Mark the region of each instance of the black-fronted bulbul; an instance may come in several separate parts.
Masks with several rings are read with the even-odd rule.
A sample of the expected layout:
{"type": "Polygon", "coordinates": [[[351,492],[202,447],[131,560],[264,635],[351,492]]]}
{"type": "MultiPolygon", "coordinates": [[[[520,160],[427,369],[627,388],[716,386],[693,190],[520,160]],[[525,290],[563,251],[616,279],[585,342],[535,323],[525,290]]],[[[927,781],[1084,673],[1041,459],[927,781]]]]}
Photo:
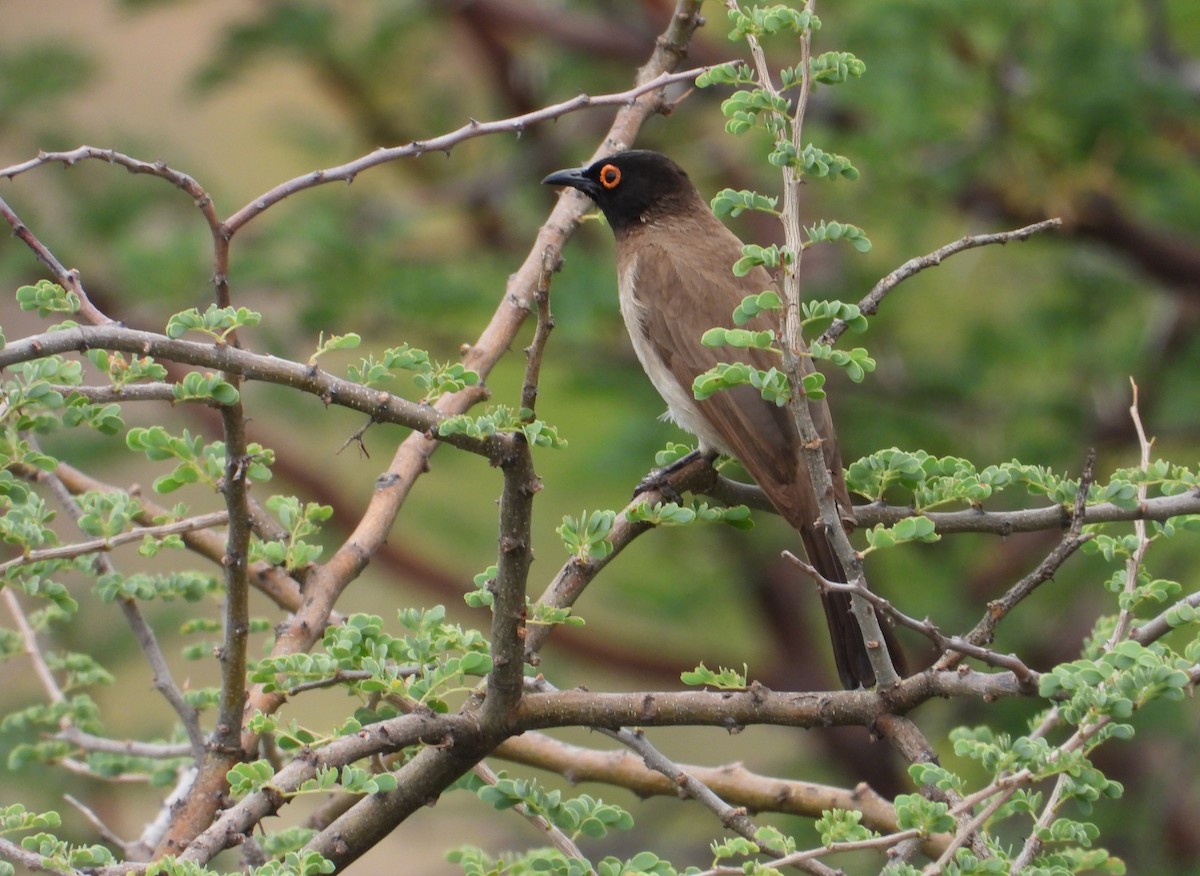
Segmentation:
{"type": "MultiPolygon", "coordinates": [[[[739,461],[785,519],[799,531],[810,563],[829,581],[846,581],[846,576],[820,518],[817,501],[801,451],[800,435],[789,410],[764,399],[756,388],[746,385],[722,391],[698,402],[693,395],[693,380],[722,360],[722,353],[701,343],[701,336],[710,328],[729,325],[732,312],[746,296],[777,288],[771,275],[761,266],[738,278],[730,269],[742,255],[742,243],[715,215],[678,164],[656,151],[634,150],[614,154],[587,167],[556,172],[544,178],[543,183],[579,189],[599,206],[615,235],[620,309],[639,361],[667,405],[670,419],[699,439],[701,450],[716,450],[739,461]]],[[[848,593],[821,591],[839,675],[845,687],[872,686],[875,680],[859,625],[851,613],[848,593]]],[[[838,506],[849,513],[850,503],[829,410],[824,400],[809,400],[809,410],[820,435],[838,506]]],[[[763,371],[780,365],[778,358],[767,350],[749,349],[740,352],[741,360],[763,371]]],[[[779,330],[778,319],[762,313],[745,328],[779,330]]]]}

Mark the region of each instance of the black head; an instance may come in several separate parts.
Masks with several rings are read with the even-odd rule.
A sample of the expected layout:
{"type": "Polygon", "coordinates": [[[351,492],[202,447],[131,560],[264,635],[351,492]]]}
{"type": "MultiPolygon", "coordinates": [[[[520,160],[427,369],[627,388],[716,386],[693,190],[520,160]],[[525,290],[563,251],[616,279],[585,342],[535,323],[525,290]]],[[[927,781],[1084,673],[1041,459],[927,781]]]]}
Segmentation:
{"type": "Polygon", "coordinates": [[[697,202],[703,203],[687,175],[674,161],[659,153],[647,150],[632,150],[615,154],[599,160],[587,167],[556,172],[544,178],[543,184],[574,187],[592,198],[605,215],[614,232],[678,211],[694,208],[697,202]]]}

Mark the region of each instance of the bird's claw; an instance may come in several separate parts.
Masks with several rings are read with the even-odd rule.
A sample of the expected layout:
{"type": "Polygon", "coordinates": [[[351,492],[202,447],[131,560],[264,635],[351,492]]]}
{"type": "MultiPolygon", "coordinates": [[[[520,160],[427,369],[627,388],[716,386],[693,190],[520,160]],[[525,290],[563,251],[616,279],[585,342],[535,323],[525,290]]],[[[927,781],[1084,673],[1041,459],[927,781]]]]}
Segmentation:
{"type": "Polygon", "coordinates": [[[707,458],[710,464],[718,457],[715,451],[695,449],[665,466],[651,470],[636,486],[633,495],[634,499],[647,492],[657,491],[665,502],[681,503],[682,496],[671,480],[676,473],[692,464],[701,458],[707,458]]]}
{"type": "Polygon", "coordinates": [[[681,503],[682,498],[679,492],[670,482],[670,477],[677,469],[673,464],[659,468],[653,469],[642,478],[635,487],[632,498],[636,499],[646,493],[651,492],[657,492],[665,502],[681,503]]]}

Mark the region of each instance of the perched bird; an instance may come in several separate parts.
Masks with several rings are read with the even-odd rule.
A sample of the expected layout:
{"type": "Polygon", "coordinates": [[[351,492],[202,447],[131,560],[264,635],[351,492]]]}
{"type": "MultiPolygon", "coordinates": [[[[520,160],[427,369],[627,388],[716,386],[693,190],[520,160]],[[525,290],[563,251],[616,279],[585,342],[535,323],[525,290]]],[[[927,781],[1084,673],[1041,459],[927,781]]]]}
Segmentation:
{"type": "MultiPolygon", "coordinates": [[[[666,404],[672,421],[698,438],[702,451],[718,451],[739,461],[785,519],[799,531],[809,561],[828,581],[846,581],[846,575],[820,519],[817,501],[801,451],[801,439],[789,410],[764,400],[758,390],[748,385],[718,392],[698,402],[692,391],[694,378],[732,355],[703,345],[700,337],[710,328],[729,325],[733,311],[745,296],[777,288],[772,276],[761,266],[738,278],[730,269],[742,255],[742,243],[715,215],[677,163],[654,151],[635,150],[617,153],[583,168],[559,171],[544,178],[543,184],[572,187],[589,196],[605,215],[615,237],[620,309],[640,363],[666,404]]],[[[821,592],[840,678],[847,689],[876,683],[864,641],[845,592],[821,592]]],[[[838,505],[848,511],[850,503],[829,410],[824,400],[809,401],[809,409],[821,438],[838,505]]],[[[767,351],[749,348],[736,354],[743,361],[763,370],[781,365],[778,356],[767,351]]],[[[778,320],[761,313],[747,329],[778,328],[778,320]]]]}

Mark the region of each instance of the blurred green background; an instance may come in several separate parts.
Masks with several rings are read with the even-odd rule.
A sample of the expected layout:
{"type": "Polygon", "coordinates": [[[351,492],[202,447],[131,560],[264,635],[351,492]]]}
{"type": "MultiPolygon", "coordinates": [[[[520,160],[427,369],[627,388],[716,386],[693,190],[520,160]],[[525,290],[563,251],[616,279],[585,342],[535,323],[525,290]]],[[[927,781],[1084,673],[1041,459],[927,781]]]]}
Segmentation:
{"type": "MultiPolygon", "coordinates": [[[[807,186],[806,216],[857,223],[875,243],[869,254],[823,247],[805,257],[807,294],[856,301],[889,269],[956,238],[1061,215],[1065,229],[1026,243],[967,252],[905,284],[888,299],[863,339],[880,366],[860,387],[831,375],[830,396],[846,461],[888,445],[966,457],[980,465],[1017,458],[1077,473],[1092,446],[1101,474],[1136,459],[1128,379],[1138,381],[1142,416],[1160,455],[1188,465],[1197,460],[1200,342],[1200,8],[1192,0],[880,1],[821,4],[816,50],[851,50],[868,64],[863,80],[813,95],[807,136],[854,161],[862,180],[807,186]]],[[[668,1],[256,2],[177,0],[7,1],[0,9],[0,166],[85,142],[185,170],[211,192],[223,217],[286,178],[481,119],[503,118],[579,94],[625,90],[672,9],[668,1]]],[[[594,109],[511,136],[485,138],[292,197],[257,219],[235,240],[231,270],[234,301],[269,315],[243,342],[259,350],[306,359],[320,333],[361,332],[367,350],[409,342],[447,360],[480,332],[556,196],[537,181],[590,155],[613,113],[594,109]]],[[[697,664],[742,666],[770,687],[830,687],[836,683],[813,593],[777,559],[792,536],[763,514],[751,535],[716,528],[658,532],[639,541],[608,569],[577,607],[589,625],[556,633],[542,667],[554,684],[625,689],[679,687],[678,673],[697,664]]],[[[535,593],[567,558],[553,531],[565,513],[623,506],[661,444],[683,436],[655,419],[663,406],[638,369],[617,314],[610,234],[599,222],[584,224],[551,293],[557,327],[547,352],[539,410],[570,442],[569,450],[538,454],[535,593]]],[[[103,310],[132,326],[161,330],[171,312],[212,300],[207,232],[186,196],[161,182],[88,161],[74,168],[46,167],[0,186],[22,219],[82,279],[103,310]]],[[[399,518],[388,551],[346,595],[343,608],[393,616],[397,606],[444,604],[466,625],[487,623],[461,603],[473,575],[493,562],[499,477],[480,459],[442,450],[399,518]]],[[[1193,873],[1200,867],[1195,712],[1150,712],[1135,743],[1104,751],[1099,764],[1127,786],[1127,800],[1096,810],[1105,843],[1141,873],[1193,873]]],[[[370,457],[339,448],[362,418],[263,386],[248,386],[252,438],[278,451],[277,480],[300,495],[338,508],[327,542],[346,534],[402,433],[377,426],[365,438],[370,457]]],[[[1058,536],[1051,532],[1002,540],[965,535],[871,560],[871,582],[906,611],[957,633],[975,622],[987,601],[1036,564],[1058,536]]],[[[860,733],[753,730],[731,739],[698,729],[659,736],[670,755],[713,763],[742,759],[762,770],[845,785],[865,778],[886,794],[902,788],[902,765],[860,733]]],[[[671,153],[708,196],[726,186],[774,191],[764,140],[724,135],[717,89],[689,94],[669,117],[651,120],[638,144],[671,153]]],[[[1020,652],[1038,670],[1074,656],[1103,602],[1104,567],[1080,557],[1002,627],[997,648],[1020,652]]],[[[410,856],[400,872],[449,872],[440,850],[467,841],[498,848],[540,842],[529,827],[489,817],[482,803],[456,799],[400,828],[385,849],[357,866],[396,872],[396,849],[410,856]]],[[[680,864],[706,862],[705,840],[720,831],[692,805],[644,802],[608,789],[603,796],[630,806],[644,831],[617,843],[654,848],[680,864]]],[[[146,687],[131,640],[111,609],[70,645],[91,647],[134,680],[103,697],[118,708],[146,687]]],[[[62,433],[46,442],[115,483],[147,482],[162,472],[131,468],[121,440],[62,433]]],[[[917,719],[933,740],[958,723],[1001,720],[1018,732],[1036,704],[930,704],[917,719]]],[[[15,310],[11,289],[44,276],[26,248],[13,239],[0,246],[3,326],[10,340],[36,325],[15,310]]],[[[57,808],[62,777],[32,769],[0,781],[0,801],[57,808]]],[[[710,2],[688,64],[734,58],[720,4],[710,2]]],[[[216,434],[204,412],[144,408],[129,418],[216,434]]],[[[1194,587],[1194,547],[1154,555],[1154,573],[1194,587]]],[[[497,401],[516,402],[523,359],[518,348],[488,381],[497,401]]],[[[0,669],[5,710],[39,696],[14,663],[0,669]]],[[[743,239],[778,240],[773,220],[746,216],[731,223],[743,239]]],[[[143,813],[114,803],[107,813],[121,830],[137,832],[143,813]]],[[[186,664],[195,684],[213,683],[211,666],[186,664]]],[[[794,49],[770,45],[776,67],[796,61],[794,49]]],[[[92,787],[88,802],[104,811],[108,791],[92,787]]],[[[184,617],[178,606],[158,618],[165,629],[184,617]]],[[[137,726],[130,715],[112,721],[114,734],[137,726]]],[[[322,360],[334,372],[360,353],[322,360]]]]}

